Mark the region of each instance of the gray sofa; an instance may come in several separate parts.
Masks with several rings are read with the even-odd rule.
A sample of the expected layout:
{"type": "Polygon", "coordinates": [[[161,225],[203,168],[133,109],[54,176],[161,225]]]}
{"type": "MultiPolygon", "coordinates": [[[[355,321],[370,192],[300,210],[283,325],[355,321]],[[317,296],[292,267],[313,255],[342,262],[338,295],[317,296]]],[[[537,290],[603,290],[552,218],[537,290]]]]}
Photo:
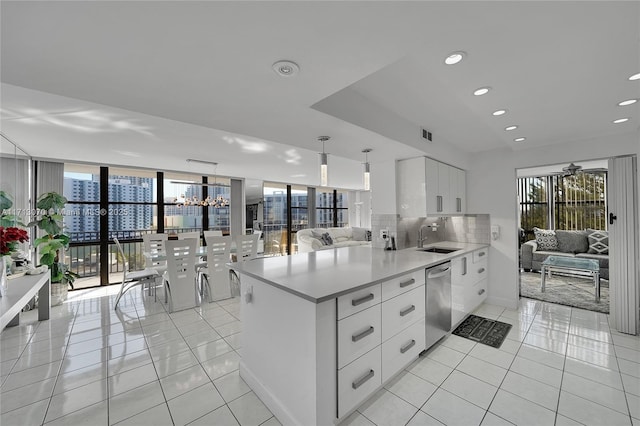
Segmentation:
{"type": "Polygon", "coordinates": [[[609,254],[588,253],[589,249],[589,242],[588,237],[592,231],[570,231],[556,230],[555,233],[558,244],[558,250],[539,250],[537,240],[528,241],[521,245],[521,265],[525,270],[532,271],[540,271],[542,262],[549,256],[562,256],[584,258],[598,260],[600,269],[600,277],[609,280],[609,254]]]}

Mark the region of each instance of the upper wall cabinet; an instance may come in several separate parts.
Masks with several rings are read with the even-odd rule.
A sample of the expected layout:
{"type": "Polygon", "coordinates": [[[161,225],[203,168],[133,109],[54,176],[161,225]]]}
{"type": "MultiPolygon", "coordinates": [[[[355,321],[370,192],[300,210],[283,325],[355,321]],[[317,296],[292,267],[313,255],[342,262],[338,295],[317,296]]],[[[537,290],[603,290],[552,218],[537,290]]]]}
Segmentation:
{"type": "Polygon", "coordinates": [[[465,198],[466,192],[465,171],[425,157],[397,161],[397,190],[398,212],[401,217],[420,217],[461,214],[466,212],[466,202],[465,198]]]}

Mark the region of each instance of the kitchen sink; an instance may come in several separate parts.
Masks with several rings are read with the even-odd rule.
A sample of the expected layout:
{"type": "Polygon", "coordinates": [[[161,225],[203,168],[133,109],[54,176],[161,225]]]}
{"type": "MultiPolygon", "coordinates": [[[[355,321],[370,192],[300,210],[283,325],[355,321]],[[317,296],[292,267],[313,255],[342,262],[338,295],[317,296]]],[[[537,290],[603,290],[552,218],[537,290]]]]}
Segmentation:
{"type": "Polygon", "coordinates": [[[417,250],[421,251],[442,254],[448,254],[462,249],[454,248],[446,248],[432,247],[430,248],[422,248],[417,250]]]}

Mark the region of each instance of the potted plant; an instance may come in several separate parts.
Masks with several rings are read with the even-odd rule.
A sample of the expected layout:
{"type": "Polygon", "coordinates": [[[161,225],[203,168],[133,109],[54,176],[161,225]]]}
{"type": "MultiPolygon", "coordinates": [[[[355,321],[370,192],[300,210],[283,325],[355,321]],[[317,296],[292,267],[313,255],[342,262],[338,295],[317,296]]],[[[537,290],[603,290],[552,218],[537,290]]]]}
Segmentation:
{"type": "Polygon", "coordinates": [[[64,252],[69,245],[70,237],[63,233],[63,219],[62,210],[67,202],[65,197],[55,192],[50,192],[41,195],[38,199],[36,205],[38,213],[34,221],[28,225],[36,226],[46,234],[34,240],[34,246],[39,250],[39,264],[48,266],[51,272],[51,302],[52,306],[62,303],[67,298],[68,286],[73,289],[73,283],[78,276],[64,263],[64,252]]]}

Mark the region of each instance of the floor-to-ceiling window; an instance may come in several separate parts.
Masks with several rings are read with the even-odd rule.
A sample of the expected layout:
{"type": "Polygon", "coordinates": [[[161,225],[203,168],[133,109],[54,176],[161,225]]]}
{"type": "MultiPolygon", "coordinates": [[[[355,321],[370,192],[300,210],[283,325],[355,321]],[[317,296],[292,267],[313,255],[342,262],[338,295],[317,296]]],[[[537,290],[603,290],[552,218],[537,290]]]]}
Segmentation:
{"type": "Polygon", "coordinates": [[[286,254],[287,213],[288,208],[287,199],[287,185],[275,183],[265,182],[263,190],[264,200],[264,222],[263,227],[264,247],[265,255],[286,254]]]}
{"type": "Polygon", "coordinates": [[[321,228],[349,226],[348,201],[348,191],[319,188],[316,191],[316,227],[321,228]]]}
{"type": "Polygon", "coordinates": [[[100,270],[100,184],[100,167],[98,166],[69,163],[64,164],[64,175],[63,194],[68,200],[63,219],[65,233],[70,236],[70,247],[67,253],[67,261],[72,271],[77,273],[81,277],[99,276],[100,270]]]}

